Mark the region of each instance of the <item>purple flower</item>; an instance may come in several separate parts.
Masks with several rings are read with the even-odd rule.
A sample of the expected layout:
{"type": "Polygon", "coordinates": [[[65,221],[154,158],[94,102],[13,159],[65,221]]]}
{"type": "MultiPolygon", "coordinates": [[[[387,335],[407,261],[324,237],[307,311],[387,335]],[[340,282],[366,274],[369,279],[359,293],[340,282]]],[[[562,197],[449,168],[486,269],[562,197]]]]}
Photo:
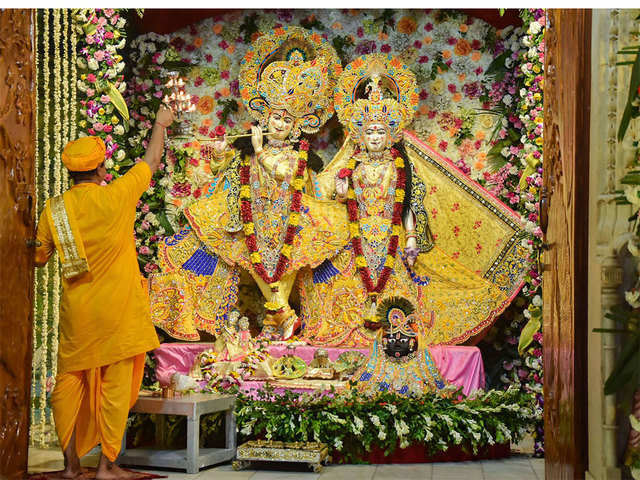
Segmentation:
{"type": "Polygon", "coordinates": [[[355,49],[355,52],[359,55],[364,55],[375,52],[377,47],[375,41],[371,40],[364,40],[364,41],[357,45],[355,49]]]}

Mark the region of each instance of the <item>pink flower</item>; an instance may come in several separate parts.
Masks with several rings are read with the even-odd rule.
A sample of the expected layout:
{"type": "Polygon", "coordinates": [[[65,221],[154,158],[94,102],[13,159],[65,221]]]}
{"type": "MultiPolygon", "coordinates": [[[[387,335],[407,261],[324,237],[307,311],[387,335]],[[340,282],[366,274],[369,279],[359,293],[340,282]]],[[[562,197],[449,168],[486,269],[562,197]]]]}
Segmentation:
{"type": "Polygon", "coordinates": [[[96,76],[93,74],[91,73],[87,75],[87,81],[91,83],[95,83],[96,79],[96,76]]]}
{"type": "Polygon", "coordinates": [[[104,125],[103,131],[107,133],[109,133],[113,131],[113,126],[111,125],[104,125]]]}
{"type": "Polygon", "coordinates": [[[151,253],[151,250],[146,246],[142,246],[138,249],[138,253],[141,255],[147,255],[151,253]]]}
{"type": "Polygon", "coordinates": [[[151,263],[147,263],[144,267],[145,272],[148,273],[152,273],[158,270],[160,268],[155,264],[151,263]]]}
{"type": "Polygon", "coordinates": [[[105,104],[109,103],[111,100],[109,96],[110,95],[103,95],[100,97],[100,101],[105,104]]]}
{"type": "Polygon", "coordinates": [[[158,91],[154,93],[153,96],[160,99],[161,98],[163,97],[163,93],[162,91],[158,91]]]}
{"type": "Polygon", "coordinates": [[[141,223],[141,228],[144,230],[148,230],[150,229],[151,225],[147,220],[143,220],[141,223]]]}
{"type": "Polygon", "coordinates": [[[113,32],[109,31],[108,31],[106,32],[105,33],[105,38],[108,39],[113,39],[114,37],[114,36],[113,32]]]}
{"type": "Polygon", "coordinates": [[[95,90],[91,88],[88,88],[86,92],[86,93],[88,97],[92,97],[95,93],[95,90]]]}
{"type": "Polygon", "coordinates": [[[100,61],[104,60],[105,56],[105,52],[102,50],[98,50],[93,54],[94,58],[98,61],[100,61]]]}
{"type": "Polygon", "coordinates": [[[113,178],[113,175],[108,173],[108,174],[105,175],[104,179],[106,182],[110,182],[113,178]]]}
{"type": "Polygon", "coordinates": [[[104,125],[102,123],[98,122],[97,122],[93,124],[93,128],[97,131],[103,131],[104,129],[104,125]]]}
{"type": "Polygon", "coordinates": [[[141,210],[144,213],[148,213],[150,211],[150,207],[148,203],[147,205],[146,203],[142,205],[141,210]]]}

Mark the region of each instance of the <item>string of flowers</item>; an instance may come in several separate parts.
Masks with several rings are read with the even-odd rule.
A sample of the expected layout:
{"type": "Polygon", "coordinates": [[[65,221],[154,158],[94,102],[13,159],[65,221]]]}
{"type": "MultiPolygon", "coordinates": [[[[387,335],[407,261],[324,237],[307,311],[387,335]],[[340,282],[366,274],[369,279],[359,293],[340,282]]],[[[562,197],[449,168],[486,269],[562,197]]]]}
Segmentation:
{"type": "MultiPolygon", "coordinates": [[[[40,193],[42,189],[40,178],[41,170],[39,161],[40,149],[40,144],[39,139],[41,134],[40,121],[35,121],[35,131],[36,139],[34,147],[34,173],[36,184],[36,189],[34,211],[40,212],[40,193]]],[[[39,21],[34,21],[34,32],[33,36],[36,43],[36,48],[34,48],[34,61],[36,76],[36,99],[40,98],[39,91],[40,81],[39,83],[38,74],[41,70],[40,52],[38,46],[40,42],[40,30],[39,21]]],[[[32,344],[34,368],[32,368],[31,385],[35,387],[37,380],[37,373],[36,363],[37,359],[35,354],[38,350],[39,340],[39,330],[37,327],[37,317],[35,317],[32,344]]],[[[40,279],[42,275],[40,271],[36,271],[34,275],[34,284],[33,289],[34,297],[34,310],[37,310],[38,300],[42,283],[40,279]]],[[[36,401],[30,402],[30,415],[32,426],[36,417],[36,401]]],[[[40,119],[40,105],[39,101],[35,101],[34,109],[36,119],[40,119]]],[[[32,438],[31,442],[34,443],[38,432],[32,431],[32,438]]]]}
{"type": "Polygon", "coordinates": [[[347,209],[349,218],[352,246],[356,257],[355,261],[362,280],[369,295],[376,295],[383,291],[394,267],[402,221],[402,213],[406,182],[405,162],[397,149],[391,148],[391,154],[396,170],[396,176],[395,199],[392,216],[392,234],[389,240],[383,268],[375,285],[372,280],[373,276],[363,253],[362,240],[360,233],[358,206],[354,188],[352,176],[356,166],[356,152],[350,160],[348,168],[340,171],[339,176],[349,179],[349,187],[347,195],[347,209]]]}
{"type": "Polygon", "coordinates": [[[245,237],[245,241],[254,270],[272,289],[276,288],[276,284],[285,272],[290,262],[294,239],[300,223],[300,213],[302,205],[302,191],[304,187],[304,174],[306,170],[309,144],[301,139],[299,147],[297,167],[294,179],[292,183],[293,191],[291,195],[290,212],[284,240],[273,276],[268,274],[258,248],[253,218],[250,177],[250,157],[246,155],[242,162],[239,170],[240,184],[240,211],[245,237]]]}
{"type": "MultiPolygon", "coordinates": [[[[53,130],[54,140],[54,152],[53,171],[54,181],[51,196],[61,195],[66,188],[62,182],[62,173],[63,167],[61,157],[63,142],[61,125],[63,124],[62,117],[63,101],[61,91],[63,82],[68,80],[62,76],[63,65],[60,46],[62,41],[61,9],[53,9],[53,30],[54,52],[53,58],[54,86],[53,98],[54,102],[54,126],[53,130]]],[[[58,334],[60,311],[61,279],[56,254],[51,262],[54,273],[53,282],[52,298],[53,302],[51,331],[50,358],[47,364],[51,366],[47,374],[47,384],[53,385],[57,368],[58,334]]],[[[47,422],[51,425],[53,421],[53,412],[49,408],[47,422]]]]}
{"type": "MultiPolygon", "coordinates": [[[[50,59],[49,55],[50,47],[49,22],[50,13],[46,8],[43,12],[43,67],[44,129],[44,137],[43,156],[44,162],[42,187],[44,191],[45,199],[50,196],[50,173],[51,167],[49,134],[51,126],[49,99],[51,98],[50,83],[50,59]]],[[[40,414],[39,418],[40,446],[45,446],[46,406],[46,395],[42,391],[46,383],[46,370],[48,343],[48,324],[50,316],[49,296],[52,262],[43,269],[43,296],[41,330],[41,341],[39,350],[40,386],[41,390],[39,405],[40,414]]]]}

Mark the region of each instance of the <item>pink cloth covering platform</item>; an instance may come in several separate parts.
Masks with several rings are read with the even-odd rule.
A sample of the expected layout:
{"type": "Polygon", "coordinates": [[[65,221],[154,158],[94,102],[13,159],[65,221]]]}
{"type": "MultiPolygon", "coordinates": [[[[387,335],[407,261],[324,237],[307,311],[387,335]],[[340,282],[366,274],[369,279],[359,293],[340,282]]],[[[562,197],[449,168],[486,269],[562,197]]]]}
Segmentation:
{"type": "MultiPolygon", "coordinates": [[[[461,346],[431,346],[429,350],[436,365],[445,379],[452,383],[462,387],[465,395],[476,390],[484,388],[485,384],[484,368],[481,352],[477,347],[461,346]]],[[[168,384],[172,375],[176,373],[188,374],[197,355],[205,350],[213,348],[213,343],[164,343],[154,351],[156,359],[156,375],[161,384],[168,384]]],[[[301,358],[309,365],[315,352],[319,347],[309,346],[299,346],[292,348],[286,345],[271,345],[268,350],[272,357],[278,358],[290,352],[301,358]]],[[[265,382],[255,381],[246,381],[242,386],[243,392],[262,388],[265,382]]],[[[341,353],[350,350],[345,348],[325,348],[331,361],[335,361],[341,353]]],[[[368,357],[369,349],[356,349],[368,357]]],[[[275,392],[281,392],[285,388],[277,388],[275,392]]],[[[309,391],[302,389],[293,389],[298,392],[309,391]]]]}

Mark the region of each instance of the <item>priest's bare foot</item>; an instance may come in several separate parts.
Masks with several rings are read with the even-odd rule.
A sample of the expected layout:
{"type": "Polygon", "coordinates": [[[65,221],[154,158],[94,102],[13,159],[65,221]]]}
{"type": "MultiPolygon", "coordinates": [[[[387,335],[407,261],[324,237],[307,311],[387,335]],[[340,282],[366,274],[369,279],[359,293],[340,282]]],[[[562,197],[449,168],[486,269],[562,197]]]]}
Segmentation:
{"type": "Polygon", "coordinates": [[[68,479],[73,479],[83,474],[84,470],[81,468],[80,461],[75,448],[75,429],[67,447],[63,452],[64,458],[64,464],[65,468],[61,475],[61,478],[68,479]]]}
{"type": "Polygon", "coordinates": [[[119,467],[118,465],[110,461],[103,455],[102,455],[99,462],[96,474],[96,480],[126,480],[135,479],[138,475],[134,472],[128,472],[119,467]]]}

